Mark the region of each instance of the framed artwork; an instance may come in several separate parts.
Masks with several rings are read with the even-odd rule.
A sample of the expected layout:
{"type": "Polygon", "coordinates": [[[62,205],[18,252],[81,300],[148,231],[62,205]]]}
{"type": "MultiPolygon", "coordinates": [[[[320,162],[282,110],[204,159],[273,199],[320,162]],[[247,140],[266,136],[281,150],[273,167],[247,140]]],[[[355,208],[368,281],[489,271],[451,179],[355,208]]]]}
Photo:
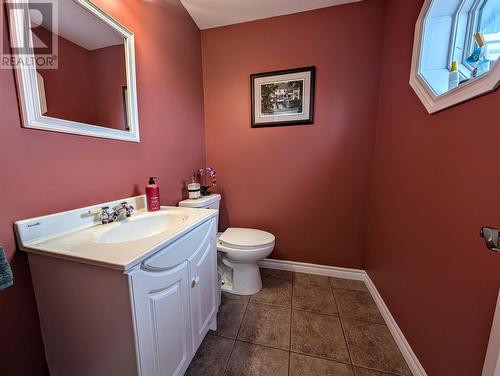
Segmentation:
{"type": "Polygon", "coordinates": [[[313,123],[314,115],[315,67],[300,68],[255,74],[251,74],[251,123],[253,128],[277,126],[309,124],[313,123]]]}

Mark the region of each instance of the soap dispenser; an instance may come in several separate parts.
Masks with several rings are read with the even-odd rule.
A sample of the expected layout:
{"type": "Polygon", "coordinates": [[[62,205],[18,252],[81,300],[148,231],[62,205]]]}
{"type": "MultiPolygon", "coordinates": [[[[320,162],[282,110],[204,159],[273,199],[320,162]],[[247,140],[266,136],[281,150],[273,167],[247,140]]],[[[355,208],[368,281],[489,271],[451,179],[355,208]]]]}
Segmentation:
{"type": "Polygon", "coordinates": [[[160,194],[159,187],[157,183],[157,178],[153,177],[150,177],[149,182],[145,189],[146,191],[147,207],[148,211],[156,211],[160,210],[160,194]]]}

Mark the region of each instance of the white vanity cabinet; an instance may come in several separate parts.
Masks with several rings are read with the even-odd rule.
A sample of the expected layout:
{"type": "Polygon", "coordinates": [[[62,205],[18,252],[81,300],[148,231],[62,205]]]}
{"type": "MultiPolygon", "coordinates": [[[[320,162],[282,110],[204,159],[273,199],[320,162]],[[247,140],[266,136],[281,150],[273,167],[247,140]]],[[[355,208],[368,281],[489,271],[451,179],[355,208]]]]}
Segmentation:
{"type": "Polygon", "coordinates": [[[213,318],[216,316],[220,299],[217,295],[221,293],[218,288],[214,290],[211,283],[207,283],[207,281],[215,281],[216,285],[218,284],[217,271],[217,259],[216,255],[217,251],[213,249],[215,242],[207,242],[190,258],[188,264],[189,268],[191,292],[190,296],[191,302],[191,312],[192,344],[193,352],[195,353],[203,340],[210,327],[216,330],[216,324],[213,318]]]}
{"type": "Polygon", "coordinates": [[[138,271],[133,284],[134,308],[136,316],[136,332],[139,351],[139,365],[142,375],[182,375],[189,364],[193,350],[192,347],[190,317],[190,304],[188,264],[186,260],[180,265],[166,271],[150,272],[138,271]]]}
{"type": "Polygon", "coordinates": [[[217,311],[217,275],[214,220],[201,226],[179,244],[175,244],[147,260],[130,272],[134,306],[141,375],[161,376],[170,375],[183,375],[211,325],[213,325],[217,311]],[[187,248],[196,250],[187,260],[175,266],[176,252],[183,252],[187,248]]]}
{"type": "MultiPolygon", "coordinates": [[[[70,248],[63,254],[54,252],[70,242],[67,237],[46,243],[25,243],[21,246],[28,254],[47,360],[51,376],[109,376],[113,375],[166,376],[183,375],[209,329],[215,327],[220,294],[217,277],[216,250],[216,211],[168,208],[164,207],[165,213],[182,213],[187,219],[181,230],[164,241],[151,246],[147,252],[139,251],[132,258],[124,257],[123,252],[131,252],[135,243],[131,242],[125,247],[118,243],[101,245],[87,241],[90,231],[100,231],[106,227],[92,227],[70,238],[84,239],[79,246],[70,248]],[[111,264],[118,256],[123,258],[123,262],[111,264]],[[92,251],[97,255],[94,259],[86,258],[92,251]]],[[[24,235],[23,228],[31,232],[33,220],[16,223],[21,240],[24,235]]],[[[140,221],[141,215],[148,218],[156,214],[138,213],[135,220],[140,221]]],[[[44,219],[37,218],[35,223],[45,224],[44,219]]]]}

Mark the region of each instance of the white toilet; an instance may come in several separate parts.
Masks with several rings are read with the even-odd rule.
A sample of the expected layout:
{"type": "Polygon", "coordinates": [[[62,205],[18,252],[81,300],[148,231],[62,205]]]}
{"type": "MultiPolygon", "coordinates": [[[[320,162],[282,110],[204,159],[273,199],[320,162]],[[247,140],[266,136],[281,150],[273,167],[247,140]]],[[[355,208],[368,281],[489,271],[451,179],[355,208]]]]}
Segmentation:
{"type": "MultiPolygon", "coordinates": [[[[221,275],[223,285],[221,289],[234,294],[243,295],[251,295],[256,293],[262,289],[262,282],[259,267],[257,262],[269,256],[273,250],[275,243],[275,236],[265,231],[245,228],[229,228],[224,232],[218,234],[217,248],[219,252],[219,271],[221,275]]],[[[180,207],[219,209],[221,197],[218,193],[207,196],[203,196],[198,199],[189,199],[179,202],[180,207]]]]}

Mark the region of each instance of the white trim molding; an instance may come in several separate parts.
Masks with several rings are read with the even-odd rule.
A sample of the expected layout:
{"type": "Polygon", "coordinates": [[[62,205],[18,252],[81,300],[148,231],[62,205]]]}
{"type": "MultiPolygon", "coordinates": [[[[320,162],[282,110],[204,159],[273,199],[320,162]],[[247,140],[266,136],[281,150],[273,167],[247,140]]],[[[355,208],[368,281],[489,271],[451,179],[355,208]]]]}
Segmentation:
{"type": "MultiPolygon", "coordinates": [[[[111,139],[135,142],[140,142],[137,99],[135,57],[134,34],[105,12],[98,7],[90,0],[73,0],[80,6],[106,24],[124,38],[126,75],[127,83],[127,94],[126,101],[127,105],[128,131],[109,128],[73,121],[44,116],[42,110],[43,104],[40,98],[36,67],[25,64],[15,64],[15,70],[19,101],[22,117],[23,127],[27,128],[111,139]]],[[[24,37],[29,38],[29,46],[34,46],[29,20],[24,19],[29,16],[28,3],[24,0],[8,0],[7,4],[23,10],[22,12],[14,11],[9,11],[11,42],[13,46],[25,46],[24,37]]],[[[33,48],[29,47],[26,56],[27,61],[35,61],[33,48]]]]}
{"type": "Polygon", "coordinates": [[[272,259],[267,259],[267,258],[259,262],[259,266],[265,268],[296,272],[320,275],[334,277],[364,281],[366,273],[362,270],[356,269],[352,269],[314,264],[272,259]]]}
{"type": "MultiPolygon", "coordinates": [[[[437,7],[441,4],[434,0],[425,0],[415,28],[413,51],[410,78],[410,84],[421,101],[429,113],[434,113],[484,94],[488,93],[497,89],[500,84],[500,65],[498,59],[494,64],[488,73],[463,83],[455,89],[442,93],[436,93],[424,76],[422,72],[422,64],[427,61],[432,67],[429,71],[442,71],[449,72],[448,68],[449,58],[442,59],[435,56],[435,54],[425,54],[424,42],[427,40],[435,44],[439,42],[439,36],[445,32],[450,34],[450,38],[440,38],[447,44],[438,50],[448,53],[451,36],[454,35],[453,26],[455,21],[449,24],[447,23],[449,20],[440,24],[444,30],[427,30],[431,24],[428,19],[429,14],[432,10],[432,7],[437,7]]],[[[449,2],[443,2],[443,6],[449,7],[451,3],[449,2]]],[[[462,2],[457,0],[457,6],[462,2]]],[[[451,14],[449,18],[453,18],[451,14]]]]}
{"type": "Polygon", "coordinates": [[[326,276],[364,281],[397,345],[403,356],[413,376],[428,376],[395,320],[375,286],[365,270],[328,266],[313,264],[271,259],[264,259],[258,263],[261,267],[265,268],[289,271],[313,274],[326,276]]]}

